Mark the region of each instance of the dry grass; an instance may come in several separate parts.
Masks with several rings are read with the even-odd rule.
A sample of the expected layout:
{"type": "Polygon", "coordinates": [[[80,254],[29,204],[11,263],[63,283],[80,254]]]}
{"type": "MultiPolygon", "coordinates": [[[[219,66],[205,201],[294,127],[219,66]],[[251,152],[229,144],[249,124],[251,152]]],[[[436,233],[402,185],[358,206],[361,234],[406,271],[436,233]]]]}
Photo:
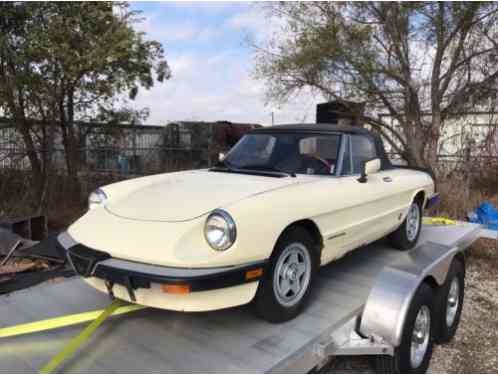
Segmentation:
{"type": "Polygon", "coordinates": [[[475,246],[470,250],[467,265],[467,272],[465,294],[465,302],[463,308],[460,326],[454,339],[448,344],[436,347],[430,369],[431,373],[498,373],[498,320],[495,315],[498,310],[498,250],[495,245],[493,253],[481,254],[477,249],[486,247],[484,243],[479,246],[475,246]]]}
{"type": "Polygon", "coordinates": [[[478,207],[483,201],[489,201],[498,207],[498,182],[494,188],[473,186],[464,180],[455,178],[448,180],[442,181],[437,184],[437,190],[440,194],[440,204],[432,209],[428,214],[435,216],[445,216],[456,219],[465,220],[468,213],[478,207]]]}

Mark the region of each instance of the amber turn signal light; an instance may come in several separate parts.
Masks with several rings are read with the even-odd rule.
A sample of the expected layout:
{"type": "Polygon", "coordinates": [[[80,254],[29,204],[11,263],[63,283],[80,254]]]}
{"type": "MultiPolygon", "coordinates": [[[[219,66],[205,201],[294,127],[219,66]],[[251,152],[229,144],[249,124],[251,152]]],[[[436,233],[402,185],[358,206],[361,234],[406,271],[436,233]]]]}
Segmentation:
{"type": "Polygon", "coordinates": [[[190,293],[190,285],[184,284],[161,284],[161,291],[165,293],[174,294],[186,294],[190,293]]]}
{"type": "Polygon", "coordinates": [[[246,278],[246,280],[250,280],[262,276],[263,272],[263,269],[261,268],[256,269],[247,271],[245,276],[246,278]]]}

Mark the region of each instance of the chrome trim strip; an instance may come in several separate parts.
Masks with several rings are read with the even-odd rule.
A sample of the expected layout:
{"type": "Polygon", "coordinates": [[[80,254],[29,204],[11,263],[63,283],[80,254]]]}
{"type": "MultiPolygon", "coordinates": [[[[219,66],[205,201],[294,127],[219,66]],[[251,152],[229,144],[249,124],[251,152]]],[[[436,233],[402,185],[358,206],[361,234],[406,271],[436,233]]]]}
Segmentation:
{"type": "Polygon", "coordinates": [[[340,145],[336,169],[334,173],[335,176],[341,176],[343,167],[343,161],[345,149],[345,143],[346,143],[348,139],[348,135],[344,134],[341,137],[341,143],[340,145]]]}
{"type": "Polygon", "coordinates": [[[346,235],[346,232],[343,232],[336,234],[328,237],[327,240],[331,240],[342,236],[346,235]]]}

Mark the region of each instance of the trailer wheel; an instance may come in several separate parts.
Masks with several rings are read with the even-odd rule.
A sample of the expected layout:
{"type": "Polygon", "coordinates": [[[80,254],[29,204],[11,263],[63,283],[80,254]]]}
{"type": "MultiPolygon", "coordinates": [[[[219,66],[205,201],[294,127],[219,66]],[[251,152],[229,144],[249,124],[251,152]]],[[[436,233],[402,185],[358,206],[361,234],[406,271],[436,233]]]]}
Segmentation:
{"type": "Polygon", "coordinates": [[[388,237],[393,247],[400,250],[411,250],[416,244],[419,237],[422,225],[422,216],[423,212],[422,203],[416,198],[411,204],[406,218],[401,225],[392,233],[388,237]]]}
{"type": "Polygon", "coordinates": [[[457,330],[460,320],[464,297],[464,284],[465,272],[463,263],[458,259],[454,259],[451,265],[444,284],[436,291],[436,306],[435,306],[437,322],[435,328],[435,339],[437,343],[441,344],[449,342],[454,336],[457,330]]]}
{"type": "Polygon", "coordinates": [[[381,355],[374,358],[374,366],[377,373],[426,373],[432,356],[433,344],[433,300],[434,294],[432,290],[426,283],[420,285],[411,302],[403,329],[402,338],[400,346],[395,349],[394,356],[381,355]]]}
{"type": "Polygon", "coordinates": [[[319,257],[313,239],[308,231],[300,227],[290,227],[280,238],[270,259],[270,264],[259,285],[254,302],[257,315],[270,322],[277,323],[284,322],[297,316],[308,303],[310,293],[319,265],[319,257]]]}

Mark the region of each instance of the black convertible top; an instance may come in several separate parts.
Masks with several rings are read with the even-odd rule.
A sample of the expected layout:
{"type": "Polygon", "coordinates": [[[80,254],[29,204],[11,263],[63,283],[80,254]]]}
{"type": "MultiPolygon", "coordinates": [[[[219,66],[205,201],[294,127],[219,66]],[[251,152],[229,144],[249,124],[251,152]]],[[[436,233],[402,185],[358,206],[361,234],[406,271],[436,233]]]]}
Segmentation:
{"type": "Polygon", "coordinates": [[[337,133],[360,134],[375,134],[371,132],[371,131],[361,127],[351,126],[338,126],[338,125],[319,123],[321,124],[293,124],[277,125],[268,127],[264,127],[256,129],[251,132],[256,133],[273,133],[277,131],[292,132],[330,132],[337,133]]]}
{"type": "Polygon", "coordinates": [[[355,126],[341,126],[330,124],[321,123],[319,124],[293,124],[279,125],[255,129],[250,132],[252,134],[257,134],[291,133],[334,133],[357,134],[371,138],[375,145],[378,157],[381,159],[381,169],[392,169],[393,167],[389,159],[388,158],[384,148],[383,142],[379,134],[376,133],[364,128],[355,126]]]}

